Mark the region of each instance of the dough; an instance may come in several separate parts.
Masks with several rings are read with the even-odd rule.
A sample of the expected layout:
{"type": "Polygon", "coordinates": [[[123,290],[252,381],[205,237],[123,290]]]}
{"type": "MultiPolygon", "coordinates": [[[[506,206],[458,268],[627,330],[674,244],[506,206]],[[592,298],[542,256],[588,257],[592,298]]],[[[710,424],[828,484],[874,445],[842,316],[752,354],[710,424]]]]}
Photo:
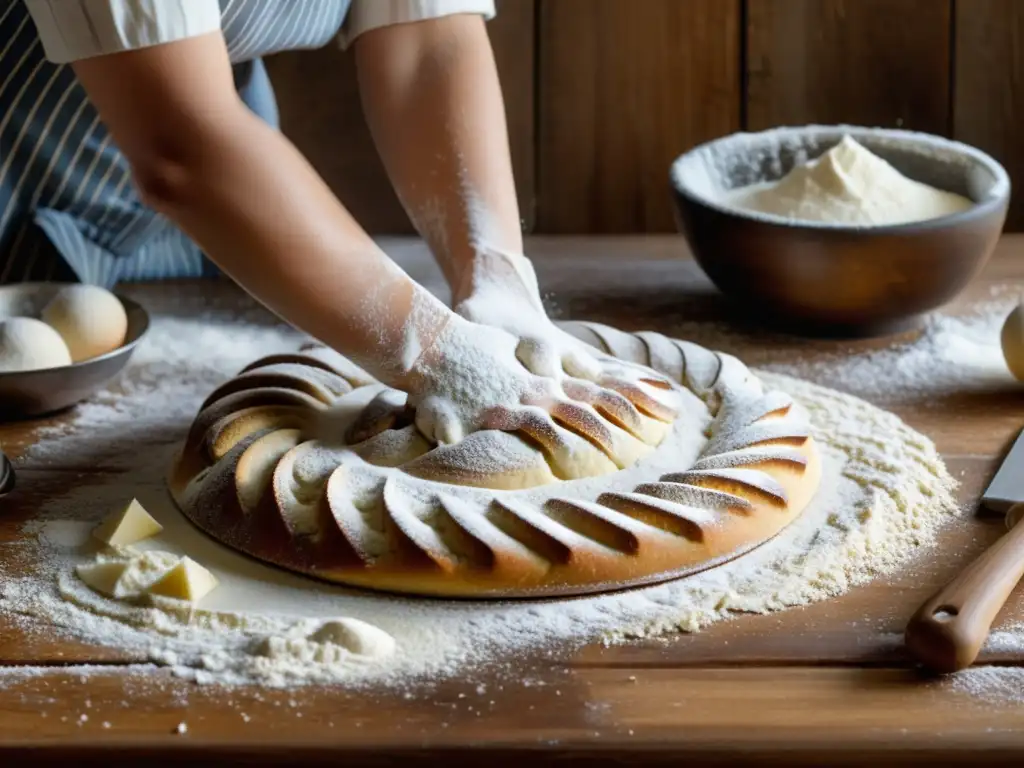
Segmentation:
{"type": "MultiPolygon", "coordinates": [[[[316,415],[328,407],[359,422],[359,407],[367,408],[369,423],[379,423],[378,385],[359,385],[346,374],[350,367],[299,354],[261,359],[213,392],[200,409],[169,476],[172,494],[185,516],[214,538],[253,557],[326,580],[379,590],[443,596],[507,598],[578,594],[672,578],[706,568],[771,538],[802,512],[819,485],[820,459],[804,411],[784,393],[768,390],[738,359],[653,333],[631,335],[596,323],[580,326],[599,349],[631,366],[649,366],[676,383],[643,391],[679,415],[664,422],[644,411],[630,432],[608,421],[603,450],[586,438],[586,420],[508,426],[506,431],[481,430],[454,444],[434,447],[418,436],[411,415],[397,416],[386,430],[363,440],[363,431],[334,422],[338,434],[357,434],[350,444],[317,438],[316,415]]],[[[338,640],[346,636],[341,627],[330,629],[338,640]]]]}
{"type": "Polygon", "coordinates": [[[1008,366],[1012,374],[1020,381],[1024,381],[1024,301],[1008,315],[1002,329],[1001,340],[1003,353],[1008,366]]]}
{"type": "Polygon", "coordinates": [[[116,296],[101,287],[89,285],[72,285],[64,288],[49,302],[42,312],[42,319],[62,336],[75,362],[91,359],[116,349],[124,343],[127,330],[127,316],[123,306],[116,296]]]}
{"type": "Polygon", "coordinates": [[[781,180],[744,187],[726,194],[726,202],[732,206],[793,220],[857,226],[895,225],[937,218],[967,209],[974,204],[969,199],[910,179],[847,135],[841,142],[817,159],[794,168],[781,180]]]}
{"type": "Polygon", "coordinates": [[[72,364],[72,359],[67,346],[59,334],[47,324],[35,319],[24,317],[13,317],[0,321],[0,372],[27,371],[55,368],[72,364]]]}

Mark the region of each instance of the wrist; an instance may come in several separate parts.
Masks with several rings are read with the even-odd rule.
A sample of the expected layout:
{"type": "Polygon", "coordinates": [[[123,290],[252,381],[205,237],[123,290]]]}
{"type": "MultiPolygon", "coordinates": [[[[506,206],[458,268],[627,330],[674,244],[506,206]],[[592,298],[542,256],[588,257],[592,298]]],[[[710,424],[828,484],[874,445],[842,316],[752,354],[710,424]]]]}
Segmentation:
{"type": "Polygon", "coordinates": [[[499,249],[489,246],[482,246],[475,249],[457,283],[452,286],[452,304],[457,307],[473,298],[491,295],[505,303],[528,305],[543,312],[536,278],[532,263],[521,251],[499,249]]]}
{"type": "Polygon", "coordinates": [[[413,386],[415,381],[421,378],[423,369],[430,366],[440,339],[455,324],[466,322],[428,291],[416,285],[410,311],[405,320],[402,331],[400,345],[402,351],[399,365],[392,382],[385,382],[406,390],[413,386]]]}

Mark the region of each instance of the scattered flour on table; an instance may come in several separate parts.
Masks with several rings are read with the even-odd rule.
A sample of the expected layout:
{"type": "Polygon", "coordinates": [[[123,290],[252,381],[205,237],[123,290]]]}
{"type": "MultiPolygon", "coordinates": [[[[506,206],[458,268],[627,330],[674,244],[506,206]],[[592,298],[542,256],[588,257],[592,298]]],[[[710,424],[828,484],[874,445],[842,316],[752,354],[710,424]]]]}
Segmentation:
{"type": "Polygon", "coordinates": [[[915,339],[889,347],[823,362],[769,365],[769,369],[815,381],[825,382],[856,395],[884,402],[919,401],[922,397],[995,393],[1019,388],[1009,375],[1000,344],[1000,329],[1015,301],[1006,300],[988,302],[976,307],[966,316],[930,315],[923,330],[915,339]]]}
{"type": "Polygon", "coordinates": [[[1016,667],[982,666],[964,670],[955,674],[950,680],[948,684],[953,690],[996,705],[1004,706],[1008,703],[1024,705],[1024,669],[1016,667]]]}
{"type": "Polygon", "coordinates": [[[256,684],[281,687],[309,683],[401,685],[466,672],[479,664],[503,665],[510,674],[522,674],[523,662],[591,642],[692,631],[743,613],[763,613],[823,600],[906,565],[932,541],[934,531],[959,513],[952,493],[955,485],[931,442],[888,413],[855,398],[778,374],[764,373],[766,383],[791,393],[807,408],[824,455],[824,475],[819,495],[809,509],[776,539],[740,559],[690,578],[646,588],[579,599],[504,603],[407,599],[377,595],[316,582],[263,565],[224,548],[197,531],[175,510],[163,484],[172,455],[201,402],[215,386],[261,355],[297,347],[302,337],[265,322],[233,322],[215,313],[186,318],[158,316],[122,385],[79,407],[68,427],[46,429],[33,452],[36,460],[82,470],[68,475],[67,487],[38,489],[49,496],[27,528],[25,541],[8,545],[7,563],[32,558],[37,565],[33,576],[0,573],[0,611],[86,641],[125,649],[140,662],[155,662],[199,683],[256,684]],[[194,609],[126,604],[99,597],[73,576],[73,565],[92,556],[82,545],[98,519],[136,496],[166,529],[145,547],[188,554],[211,569],[222,584],[194,609]],[[389,634],[395,641],[393,652],[374,656],[333,642],[323,623],[343,619],[360,620],[389,634]],[[97,477],[88,470],[100,466],[120,474],[97,477]]]}
{"type": "MultiPolygon", "coordinates": [[[[944,684],[956,692],[968,695],[973,698],[999,706],[1004,706],[1008,703],[1024,705],[1024,668],[1017,666],[974,666],[950,676],[944,684]]],[[[1017,658],[1024,653],[1024,622],[1002,627],[990,634],[985,643],[985,651],[990,654],[1005,655],[1008,659],[1017,658]]]]}
{"type": "Polygon", "coordinates": [[[1007,315],[1020,302],[1021,290],[997,288],[989,299],[975,304],[959,315],[935,313],[927,317],[921,330],[883,342],[876,348],[865,342],[838,342],[803,339],[764,333],[765,352],[750,351],[750,337],[723,323],[678,322],[672,326],[670,335],[691,340],[708,348],[739,355],[749,365],[760,370],[792,376],[889,406],[912,402],[917,406],[929,407],[938,404],[945,398],[967,398],[1020,392],[1022,387],[1010,374],[1000,346],[1000,332],[1007,315]],[[814,351],[814,360],[808,360],[808,350],[814,351]]]}

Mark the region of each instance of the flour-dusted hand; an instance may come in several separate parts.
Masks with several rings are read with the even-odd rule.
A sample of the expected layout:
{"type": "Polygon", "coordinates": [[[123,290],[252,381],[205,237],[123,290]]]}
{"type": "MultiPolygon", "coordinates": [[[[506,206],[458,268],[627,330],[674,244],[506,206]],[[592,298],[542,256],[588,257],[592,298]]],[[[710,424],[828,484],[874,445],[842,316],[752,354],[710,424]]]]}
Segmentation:
{"type": "Polygon", "coordinates": [[[523,256],[482,247],[475,260],[471,284],[467,296],[456,304],[457,313],[474,322],[506,330],[518,338],[517,355],[526,367],[536,375],[559,378],[564,374],[596,382],[601,375],[602,367],[594,349],[556,327],[547,316],[540,298],[538,283],[531,262],[523,256]]]}
{"type": "Polygon", "coordinates": [[[505,330],[518,338],[516,356],[528,370],[537,375],[562,381],[565,392],[573,399],[589,403],[605,416],[630,430],[639,420],[638,408],[657,418],[667,421],[675,417],[675,411],[658,397],[658,392],[670,389],[671,385],[659,374],[645,367],[617,359],[598,350],[559,328],[548,318],[541,301],[537,279],[531,263],[525,256],[503,252],[490,248],[481,248],[478,254],[468,295],[456,304],[456,313],[474,322],[505,330]]]}
{"type": "MultiPolygon", "coordinates": [[[[534,374],[525,368],[516,356],[519,339],[508,332],[454,317],[416,363],[406,385],[410,404],[415,408],[417,428],[429,439],[442,444],[454,444],[470,433],[482,429],[519,430],[546,444],[556,422],[584,436],[607,451],[613,450],[613,439],[608,423],[597,410],[568,396],[559,380],[534,374]]],[[[632,421],[631,406],[614,392],[605,392],[607,399],[616,401],[616,408],[626,422],[632,421]]],[[[602,393],[592,391],[586,382],[568,379],[570,386],[575,386],[584,399],[597,402],[602,393]]]]}

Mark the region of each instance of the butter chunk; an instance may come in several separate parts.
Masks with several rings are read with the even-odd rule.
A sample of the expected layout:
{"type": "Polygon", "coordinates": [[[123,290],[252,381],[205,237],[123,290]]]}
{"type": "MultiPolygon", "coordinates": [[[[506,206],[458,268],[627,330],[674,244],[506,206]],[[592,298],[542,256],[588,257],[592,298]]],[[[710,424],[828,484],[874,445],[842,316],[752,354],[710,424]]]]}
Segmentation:
{"type": "Polygon", "coordinates": [[[151,517],[137,499],[133,499],[129,505],[122,511],[109,515],[93,532],[93,536],[108,545],[114,547],[125,547],[151,537],[161,532],[163,528],[156,520],[151,517]]]}
{"type": "Polygon", "coordinates": [[[188,556],[184,557],[146,590],[149,594],[196,602],[200,600],[217,586],[218,582],[211,572],[188,556]]]}
{"type": "Polygon", "coordinates": [[[123,596],[119,586],[122,578],[128,569],[129,563],[125,561],[107,561],[103,562],[94,562],[78,566],[76,572],[80,580],[93,590],[109,597],[118,598],[123,596]]]}

